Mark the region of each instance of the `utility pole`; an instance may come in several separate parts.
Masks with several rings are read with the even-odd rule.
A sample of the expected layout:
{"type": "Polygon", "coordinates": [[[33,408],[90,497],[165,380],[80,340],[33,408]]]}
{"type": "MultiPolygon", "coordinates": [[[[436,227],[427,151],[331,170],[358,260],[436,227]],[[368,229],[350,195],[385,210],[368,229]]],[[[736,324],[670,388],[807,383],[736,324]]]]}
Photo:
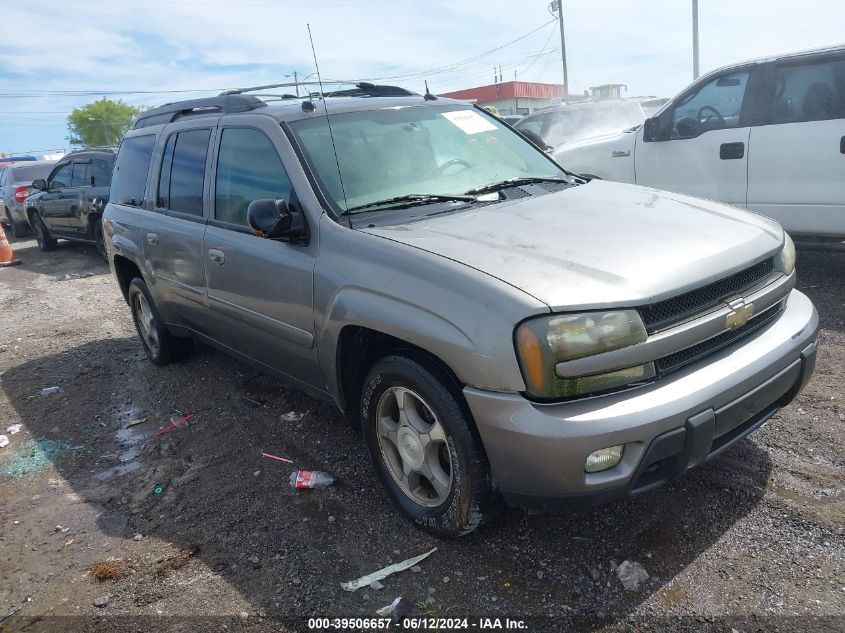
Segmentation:
{"type": "Polygon", "coordinates": [[[692,13],[693,47],[693,77],[695,81],[699,76],[699,46],[698,23],[698,0],[692,0],[692,13]]]}
{"type": "Polygon", "coordinates": [[[560,45],[561,54],[563,77],[563,81],[565,88],[567,99],[568,100],[569,85],[566,54],[565,35],[562,0],[553,0],[549,8],[553,11],[557,10],[559,23],[560,36],[561,46],[560,45]]]}
{"type": "Polygon", "coordinates": [[[294,75],[295,82],[296,96],[299,97],[298,77],[297,71],[294,71],[293,75],[294,75]]]}

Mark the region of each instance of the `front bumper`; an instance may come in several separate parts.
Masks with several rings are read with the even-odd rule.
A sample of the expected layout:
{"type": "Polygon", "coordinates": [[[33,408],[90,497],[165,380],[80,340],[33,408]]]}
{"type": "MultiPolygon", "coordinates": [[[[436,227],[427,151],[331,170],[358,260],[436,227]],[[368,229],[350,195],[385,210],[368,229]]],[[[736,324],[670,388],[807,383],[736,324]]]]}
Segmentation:
{"type": "Polygon", "coordinates": [[[541,404],[532,402],[518,394],[494,392],[468,387],[463,391],[475,419],[491,465],[494,481],[505,500],[521,505],[541,507],[569,501],[599,503],[652,490],[686,470],[707,461],[753,431],[794,398],[808,380],[814,368],[819,315],[806,295],[794,290],[789,294],[783,314],[774,323],[736,344],[647,387],[565,403],[541,404]],[[613,468],[599,473],[585,473],[584,466],[587,456],[594,451],[623,443],[625,447],[622,461],[613,468]]]}

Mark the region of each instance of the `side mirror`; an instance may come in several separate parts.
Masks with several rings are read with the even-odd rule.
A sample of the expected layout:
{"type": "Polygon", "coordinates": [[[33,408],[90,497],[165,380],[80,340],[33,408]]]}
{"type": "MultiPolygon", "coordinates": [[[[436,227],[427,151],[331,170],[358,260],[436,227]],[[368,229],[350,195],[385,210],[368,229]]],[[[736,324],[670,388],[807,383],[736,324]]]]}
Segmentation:
{"type": "Polygon", "coordinates": [[[306,237],[307,233],[304,217],[300,211],[293,209],[289,209],[285,199],[260,199],[250,202],[247,211],[247,221],[254,234],[269,239],[294,241],[306,237]]]}
{"type": "Polygon", "coordinates": [[[652,117],[645,120],[643,126],[643,141],[648,142],[654,142],[660,140],[659,136],[660,128],[658,117],[652,117]]]}
{"type": "Polygon", "coordinates": [[[32,188],[42,191],[47,191],[47,184],[45,179],[37,179],[32,182],[32,188]]]}

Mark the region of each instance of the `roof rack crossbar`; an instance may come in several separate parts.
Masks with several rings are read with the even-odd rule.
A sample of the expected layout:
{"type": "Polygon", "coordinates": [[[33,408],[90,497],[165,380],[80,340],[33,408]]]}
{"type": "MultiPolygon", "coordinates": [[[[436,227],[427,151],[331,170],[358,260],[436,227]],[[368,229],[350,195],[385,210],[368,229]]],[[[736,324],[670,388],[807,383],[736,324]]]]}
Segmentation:
{"type": "Polygon", "coordinates": [[[193,114],[214,113],[233,113],[249,111],[266,105],[266,103],[254,96],[237,94],[225,94],[214,97],[202,98],[169,103],[140,113],[132,126],[136,129],[153,125],[171,122],[181,117],[193,114]]]}

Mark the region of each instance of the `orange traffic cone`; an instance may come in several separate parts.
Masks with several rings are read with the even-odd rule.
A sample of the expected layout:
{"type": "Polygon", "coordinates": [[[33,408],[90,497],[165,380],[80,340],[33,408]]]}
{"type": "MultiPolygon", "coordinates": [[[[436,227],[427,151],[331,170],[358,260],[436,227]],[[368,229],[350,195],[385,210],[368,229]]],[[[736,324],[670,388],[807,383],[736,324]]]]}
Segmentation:
{"type": "Polygon", "coordinates": [[[14,255],[11,247],[5,235],[2,225],[0,223],[0,267],[12,266],[21,263],[21,260],[14,259],[14,255]]]}

